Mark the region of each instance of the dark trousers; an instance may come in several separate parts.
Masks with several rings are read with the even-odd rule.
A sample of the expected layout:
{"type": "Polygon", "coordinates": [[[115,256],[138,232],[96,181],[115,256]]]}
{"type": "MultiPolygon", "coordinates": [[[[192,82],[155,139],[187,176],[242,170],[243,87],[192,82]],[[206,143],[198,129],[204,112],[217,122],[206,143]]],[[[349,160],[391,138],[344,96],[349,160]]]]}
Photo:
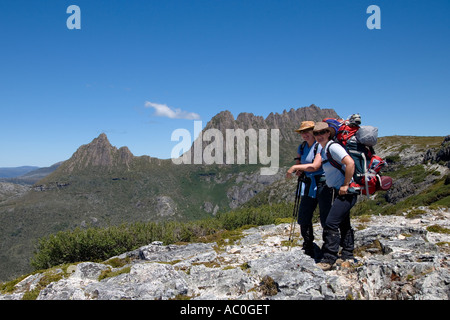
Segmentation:
{"type": "MultiPolygon", "coordinates": [[[[327,186],[324,182],[320,182],[322,183],[318,183],[317,188],[316,198],[314,198],[304,195],[301,199],[298,217],[298,221],[303,239],[304,239],[303,248],[307,251],[313,250],[313,243],[314,239],[312,221],[313,214],[318,204],[319,205],[320,217],[320,221],[323,228],[328,215],[328,213],[330,210],[332,201],[333,193],[332,189],[327,186]]],[[[308,183],[306,186],[306,190],[310,189],[308,183]]]]}
{"type": "Polygon", "coordinates": [[[350,210],[355,204],[357,200],[357,195],[351,194],[341,196],[337,196],[335,199],[326,219],[323,232],[324,244],[322,248],[323,254],[323,261],[332,264],[337,260],[338,256],[339,246],[342,246],[342,250],[341,255],[343,259],[348,259],[353,258],[354,242],[354,233],[350,223],[350,210]]]}

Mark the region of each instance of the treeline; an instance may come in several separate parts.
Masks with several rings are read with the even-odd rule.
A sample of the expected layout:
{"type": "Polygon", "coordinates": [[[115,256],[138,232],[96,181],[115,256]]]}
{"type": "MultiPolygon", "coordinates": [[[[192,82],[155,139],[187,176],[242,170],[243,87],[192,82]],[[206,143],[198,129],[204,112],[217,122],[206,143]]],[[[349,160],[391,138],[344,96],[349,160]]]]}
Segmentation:
{"type": "Polygon", "coordinates": [[[202,220],[186,222],[169,221],[165,222],[140,222],[123,224],[118,226],[111,226],[106,228],[92,227],[85,229],[78,228],[68,231],[63,231],[41,238],[38,243],[31,265],[36,269],[46,269],[61,264],[85,261],[102,261],[125,252],[134,250],[155,241],[161,241],[166,245],[179,242],[189,242],[204,241],[222,232],[235,230],[247,226],[258,226],[276,223],[280,218],[292,218],[292,204],[281,203],[273,205],[265,205],[255,208],[245,208],[220,214],[212,218],[202,220]]]}

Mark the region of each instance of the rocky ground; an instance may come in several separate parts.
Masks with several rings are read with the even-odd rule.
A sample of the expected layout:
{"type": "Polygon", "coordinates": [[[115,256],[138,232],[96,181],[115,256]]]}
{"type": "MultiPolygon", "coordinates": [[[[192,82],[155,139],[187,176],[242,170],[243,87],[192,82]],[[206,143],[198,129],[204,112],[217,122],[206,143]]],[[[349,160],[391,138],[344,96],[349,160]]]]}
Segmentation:
{"type": "MultiPolygon", "coordinates": [[[[353,220],[355,231],[356,261],[335,266],[333,270],[325,272],[318,268],[314,260],[302,253],[297,225],[297,245],[289,247],[290,224],[271,225],[245,230],[239,239],[231,237],[220,243],[196,243],[181,245],[166,245],[156,242],[101,263],[86,262],[48,270],[28,276],[0,295],[0,300],[36,299],[41,300],[67,300],[71,299],[92,300],[105,300],[128,299],[134,300],[161,299],[247,299],[260,300],[313,299],[340,300],[347,299],[378,300],[393,299],[446,300],[450,299],[450,234],[450,210],[446,209],[417,208],[398,216],[380,216],[360,217],[353,220]]],[[[321,247],[321,227],[315,224],[316,244],[321,247]]]]}
{"type": "Polygon", "coordinates": [[[13,199],[18,198],[27,192],[31,189],[31,187],[12,183],[6,182],[1,182],[0,180],[0,203],[8,199],[13,199]]]}

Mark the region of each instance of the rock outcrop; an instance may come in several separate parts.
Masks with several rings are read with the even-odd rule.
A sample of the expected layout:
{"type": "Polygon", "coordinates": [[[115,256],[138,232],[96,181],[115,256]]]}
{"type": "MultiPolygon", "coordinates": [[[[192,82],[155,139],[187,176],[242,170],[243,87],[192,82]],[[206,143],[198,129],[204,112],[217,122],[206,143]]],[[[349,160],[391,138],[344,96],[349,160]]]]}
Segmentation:
{"type": "Polygon", "coordinates": [[[58,171],[70,173],[74,170],[82,170],[88,167],[95,167],[112,168],[120,166],[128,166],[134,157],[127,147],[122,147],[118,149],[110,144],[106,134],[102,133],[90,143],[82,146],[73,154],[71,158],[63,163],[58,171]]]}
{"type": "MultiPolygon", "coordinates": [[[[256,137],[254,143],[259,143],[258,136],[262,133],[258,130],[267,130],[268,148],[269,149],[272,131],[274,129],[279,130],[279,144],[280,164],[291,163],[296,154],[296,148],[301,142],[301,137],[294,130],[299,128],[301,122],[306,120],[319,121],[329,117],[338,118],[338,114],[332,109],[324,108],[320,108],[313,104],[309,106],[296,109],[291,108],[289,111],[284,110],[281,114],[277,113],[271,113],[265,118],[261,116],[257,116],[252,113],[241,112],[235,119],[231,112],[227,110],[219,113],[212,118],[207,124],[202,132],[201,136],[197,137],[191,148],[187,153],[191,158],[191,163],[196,163],[194,157],[195,149],[200,146],[203,151],[211,142],[204,139],[204,135],[209,129],[218,130],[224,139],[223,144],[224,145],[223,156],[221,163],[230,164],[226,159],[226,150],[228,142],[230,149],[236,148],[238,138],[233,138],[231,142],[226,140],[226,130],[230,129],[234,130],[239,129],[246,133],[251,129],[255,130],[256,137]]],[[[249,163],[249,142],[246,142],[247,146],[245,149],[245,163],[249,163]]],[[[217,139],[214,134],[212,140],[217,139]]],[[[246,139],[251,140],[247,135],[246,139]]],[[[233,155],[236,157],[236,150],[233,155]]],[[[237,163],[236,159],[233,163],[237,163]]]]}
{"type": "Polygon", "coordinates": [[[8,199],[18,198],[30,190],[30,187],[6,182],[0,182],[0,203],[8,199]]]}
{"type": "Polygon", "coordinates": [[[429,162],[436,163],[440,163],[440,162],[444,164],[449,168],[450,168],[450,135],[447,135],[441,145],[437,150],[429,149],[426,153],[424,158],[424,162],[431,161],[429,162]]]}
{"type": "MultiPolygon", "coordinates": [[[[178,245],[164,245],[159,241],[108,260],[103,263],[85,262],[30,275],[15,285],[12,291],[0,295],[0,299],[20,299],[30,296],[31,291],[38,300],[66,300],[70,299],[91,300],[108,300],[129,299],[133,300],[162,299],[251,299],[263,300],[310,299],[355,299],[370,300],[387,299],[448,300],[450,296],[450,234],[450,213],[448,209],[417,208],[415,212],[420,214],[409,218],[414,212],[405,212],[403,216],[376,216],[354,219],[356,261],[336,265],[333,270],[325,272],[318,268],[314,260],[303,253],[300,246],[289,247],[287,242],[290,232],[290,224],[271,225],[246,229],[239,240],[225,239],[220,243],[194,243],[178,245]],[[50,284],[44,279],[55,279],[50,284]]],[[[321,245],[321,227],[315,224],[316,244],[321,245]]]]}

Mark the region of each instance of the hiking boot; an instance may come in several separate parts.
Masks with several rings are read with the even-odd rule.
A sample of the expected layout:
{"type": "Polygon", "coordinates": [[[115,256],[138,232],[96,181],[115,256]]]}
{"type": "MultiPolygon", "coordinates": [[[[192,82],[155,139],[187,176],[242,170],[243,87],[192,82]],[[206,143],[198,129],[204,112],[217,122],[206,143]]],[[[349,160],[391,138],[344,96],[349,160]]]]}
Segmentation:
{"type": "Polygon", "coordinates": [[[336,265],[341,267],[342,268],[349,268],[351,265],[351,261],[347,260],[344,260],[340,258],[336,260],[336,265]]]}
{"type": "Polygon", "coordinates": [[[321,263],[317,263],[317,266],[324,271],[328,271],[332,269],[333,265],[333,264],[326,262],[319,262],[321,263]]]}
{"type": "Polygon", "coordinates": [[[341,267],[344,268],[349,268],[353,265],[355,264],[356,260],[354,257],[341,257],[336,260],[336,265],[341,267]]]}

